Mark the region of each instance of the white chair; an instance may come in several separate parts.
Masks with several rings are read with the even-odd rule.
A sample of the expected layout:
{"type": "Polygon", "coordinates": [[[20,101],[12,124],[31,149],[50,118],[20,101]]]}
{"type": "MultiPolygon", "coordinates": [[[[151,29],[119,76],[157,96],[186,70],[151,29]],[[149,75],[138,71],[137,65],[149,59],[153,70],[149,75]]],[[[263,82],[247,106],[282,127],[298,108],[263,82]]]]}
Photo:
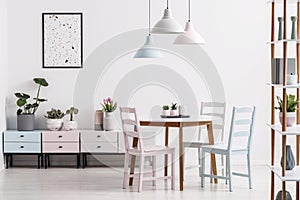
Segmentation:
{"type": "MultiPolygon", "coordinates": [[[[200,115],[205,115],[212,116],[213,120],[213,131],[214,135],[215,143],[218,143],[223,142],[224,136],[224,125],[225,115],[226,103],[220,102],[201,102],[200,115]]],[[[199,176],[201,176],[201,147],[204,145],[209,145],[208,141],[208,137],[205,141],[201,137],[201,127],[200,127],[198,135],[197,140],[193,141],[185,141],[183,142],[184,150],[186,149],[184,148],[197,148],[198,150],[198,163],[197,167],[199,168],[199,176]]],[[[222,173],[223,176],[224,174],[224,159],[222,155],[221,157],[222,173]]]]}
{"type": "Polygon", "coordinates": [[[247,177],[249,182],[249,188],[252,189],[251,172],[251,165],[250,161],[251,145],[254,118],[255,114],[255,107],[254,106],[250,107],[243,107],[239,108],[233,107],[231,124],[230,131],[229,139],[227,144],[221,144],[202,146],[202,165],[201,182],[201,186],[204,187],[204,178],[206,177],[224,179],[229,181],[229,191],[232,192],[232,175],[242,176],[243,177],[247,177]],[[205,153],[226,155],[226,176],[215,176],[211,174],[205,174],[205,153]],[[236,154],[243,155],[247,155],[247,174],[232,172],[231,165],[231,156],[236,154]],[[240,146],[236,146],[234,143],[236,139],[240,146]],[[245,143],[244,146],[240,144],[243,142],[245,143]]]}
{"type": "Polygon", "coordinates": [[[142,181],[152,181],[154,187],[157,179],[171,179],[171,187],[173,191],[175,188],[175,148],[154,145],[150,146],[144,146],[143,138],[140,131],[140,126],[139,121],[137,117],[136,110],[135,108],[121,107],[120,112],[122,122],[122,126],[125,144],[125,155],[124,170],[123,187],[125,190],[129,182],[129,178],[133,178],[135,174],[129,174],[129,167],[128,167],[130,156],[139,156],[140,158],[139,168],[138,191],[139,193],[142,189],[142,181]],[[171,154],[171,176],[156,177],[156,155],[168,155],[171,154]],[[152,177],[144,177],[144,161],[146,156],[152,156],[152,177]],[[139,141],[137,147],[130,146],[130,138],[135,138],[139,141]]]}

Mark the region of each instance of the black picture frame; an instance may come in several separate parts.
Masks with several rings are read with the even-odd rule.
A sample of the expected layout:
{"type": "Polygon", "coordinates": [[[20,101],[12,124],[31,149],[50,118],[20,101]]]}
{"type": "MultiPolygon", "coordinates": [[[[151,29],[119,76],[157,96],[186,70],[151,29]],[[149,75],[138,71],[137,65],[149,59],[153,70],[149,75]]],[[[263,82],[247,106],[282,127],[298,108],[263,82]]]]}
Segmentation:
{"type": "Polygon", "coordinates": [[[45,69],[66,69],[83,68],[83,12],[43,12],[42,15],[42,67],[45,69]],[[57,40],[62,40],[60,41],[64,42],[62,38],[67,34],[61,34],[57,31],[54,35],[55,30],[59,31],[59,29],[63,31],[67,30],[67,26],[69,26],[68,38],[77,36],[80,38],[75,38],[76,42],[78,42],[78,47],[76,43],[76,45],[72,45],[74,41],[67,41],[61,45],[57,45],[57,40]],[[68,18],[66,17],[73,17],[79,20],[78,24],[75,24],[73,29],[72,24],[70,25],[68,22],[64,24],[65,23],[59,20],[68,18]],[[56,22],[56,26],[52,27],[51,28],[51,24],[46,24],[47,20],[51,22],[52,18],[54,25],[56,22]],[[59,56],[55,55],[48,55],[54,52],[58,51],[59,56]],[[66,55],[61,56],[62,51],[66,52],[66,55]],[[69,48],[67,43],[71,43],[71,49],[69,48]],[[49,33],[53,34],[53,38],[50,38],[49,33]],[[78,58],[74,57],[75,51],[78,58]],[[49,41],[51,41],[51,45],[49,45],[49,41]],[[51,52],[47,52],[50,48],[51,52]],[[53,47],[56,50],[52,51],[53,47]],[[69,52],[74,52],[73,55],[69,52]],[[77,28],[75,25],[79,25],[77,28]],[[49,59],[51,63],[53,64],[49,63],[49,59]],[[70,32],[73,31],[73,33],[70,32]]]}

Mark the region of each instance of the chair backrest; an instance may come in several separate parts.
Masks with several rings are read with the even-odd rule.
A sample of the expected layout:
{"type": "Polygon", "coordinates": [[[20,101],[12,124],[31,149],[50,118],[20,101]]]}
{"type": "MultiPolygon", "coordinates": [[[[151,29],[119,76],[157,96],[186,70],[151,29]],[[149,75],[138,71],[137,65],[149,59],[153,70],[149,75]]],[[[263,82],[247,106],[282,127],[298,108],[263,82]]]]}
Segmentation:
{"type": "MultiPolygon", "coordinates": [[[[201,108],[200,113],[201,115],[205,115],[212,116],[213,120],[213,129],[214,137],[216,142],[225,140],[224,139],[224,129],[225,117],[226,103],[224,102],[201,102],[201,108]]],[[[199,141],[201,138],[201,129],[200,127],[199,136],[199,141]]]]}
{"type": "Polygon", "coordinates": [[[138,140],[138,144],[136,148],[135,149],[139,149],[139,150],[144,151],[144,145],[142,137],[140,130],[140,126],[138,118],[136,113],[136,109],[135,108],[125,107],[120,107],[120,113],[124,138],[125,148],[126,150],[133,149],[134,149],[131,145],[130,144],[131,138],[137,138],[138,140]]]}
{"type": "Polygon", "coordinates": [[[246,143],[244,147],[239,144],[240,148],[251,150],[250,149],[252,138],[253,128],[255,113],[255,106],[251,106],[249,107],[233,107],[232,114],[231,124],[228,142],[228,149],[231,150],[234,138],[235,139],[245,139],[245,143],[246,143]]]}

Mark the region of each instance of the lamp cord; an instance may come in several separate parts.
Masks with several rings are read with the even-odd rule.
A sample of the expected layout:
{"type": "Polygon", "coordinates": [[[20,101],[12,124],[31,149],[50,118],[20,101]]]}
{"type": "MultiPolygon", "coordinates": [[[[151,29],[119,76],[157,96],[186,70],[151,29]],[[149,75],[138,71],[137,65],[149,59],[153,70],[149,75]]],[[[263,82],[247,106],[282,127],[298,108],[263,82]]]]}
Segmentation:
{"type": "Polygon", "coordinates": [[[191,4],[190,0],[189,1],[188,8],[189,6],[188,11],[188,20],[190,23],[191,19],[191,4]]]}
{"type": "Polygon", "coordinates": [[[169,0],[167,0],[167,10],[169,7],[169,0]]]}
{"type": "Polygon", "coordinates": [[[149,0],[149,14],[148,12],[149,16],[147,17],[149,17],[148,21],[149,20],[148,24],[149,22],[148,26],[149,24],[148,30],[149,28],[149,37],[151,34],[151,29],[150,31],[151,23],[150,19],[151,17],[151,0],[149,0]]]}

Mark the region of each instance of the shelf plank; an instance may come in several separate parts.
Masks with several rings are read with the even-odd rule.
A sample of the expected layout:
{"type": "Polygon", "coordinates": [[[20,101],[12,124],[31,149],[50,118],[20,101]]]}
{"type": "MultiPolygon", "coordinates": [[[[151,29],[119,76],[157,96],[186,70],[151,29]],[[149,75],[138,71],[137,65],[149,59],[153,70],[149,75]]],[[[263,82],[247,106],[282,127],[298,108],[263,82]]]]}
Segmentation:
{"type": "Polygon", "coordinates": [[[300,135],[300,125],[295,125],[292,127],[288,127],[287,126],[286,131],[282,131],[282,126],[280,125],[275,125],[267,124],[270,128],[274,130],[278,133],[282,135],[300,135]]]}
{"type": "Polygon", "coordinates": [[[300,88],[300,83],[299,83],[295,85],[289,85],[283,86],[283,84],[275,84],[267,83],[267,85],[272,86],[278,88],[300,88]]]}
{"type": "Polygon", "coordinates": [[[281,178],[281,181],[300,181],[300,166],[295,166],[293,170],[286,170],[286,174],[283,178],[282,173],[282,167],[279,165],[273,165],[275,166],[268,165],[268,166],[276,175],[280,180],[281,178]]]}
{"type": "Polygon", "coordinates": [[[284,39],[282,40],[278,40],[267,42],[267,44],[279,44],[285,42],[289,42],[300,43],[300,39],[284,39]]]}
{"type": "MultiPolygon", "coordinates": [[[[277,4],[283,4],[283,0],[271,0],[267,1],[267,3],[271,3],[275,2],[277,4]]],[[[287,3],[290,4],[294,4],[300,1],[300,0],[288,0],[287,3]]]]}

